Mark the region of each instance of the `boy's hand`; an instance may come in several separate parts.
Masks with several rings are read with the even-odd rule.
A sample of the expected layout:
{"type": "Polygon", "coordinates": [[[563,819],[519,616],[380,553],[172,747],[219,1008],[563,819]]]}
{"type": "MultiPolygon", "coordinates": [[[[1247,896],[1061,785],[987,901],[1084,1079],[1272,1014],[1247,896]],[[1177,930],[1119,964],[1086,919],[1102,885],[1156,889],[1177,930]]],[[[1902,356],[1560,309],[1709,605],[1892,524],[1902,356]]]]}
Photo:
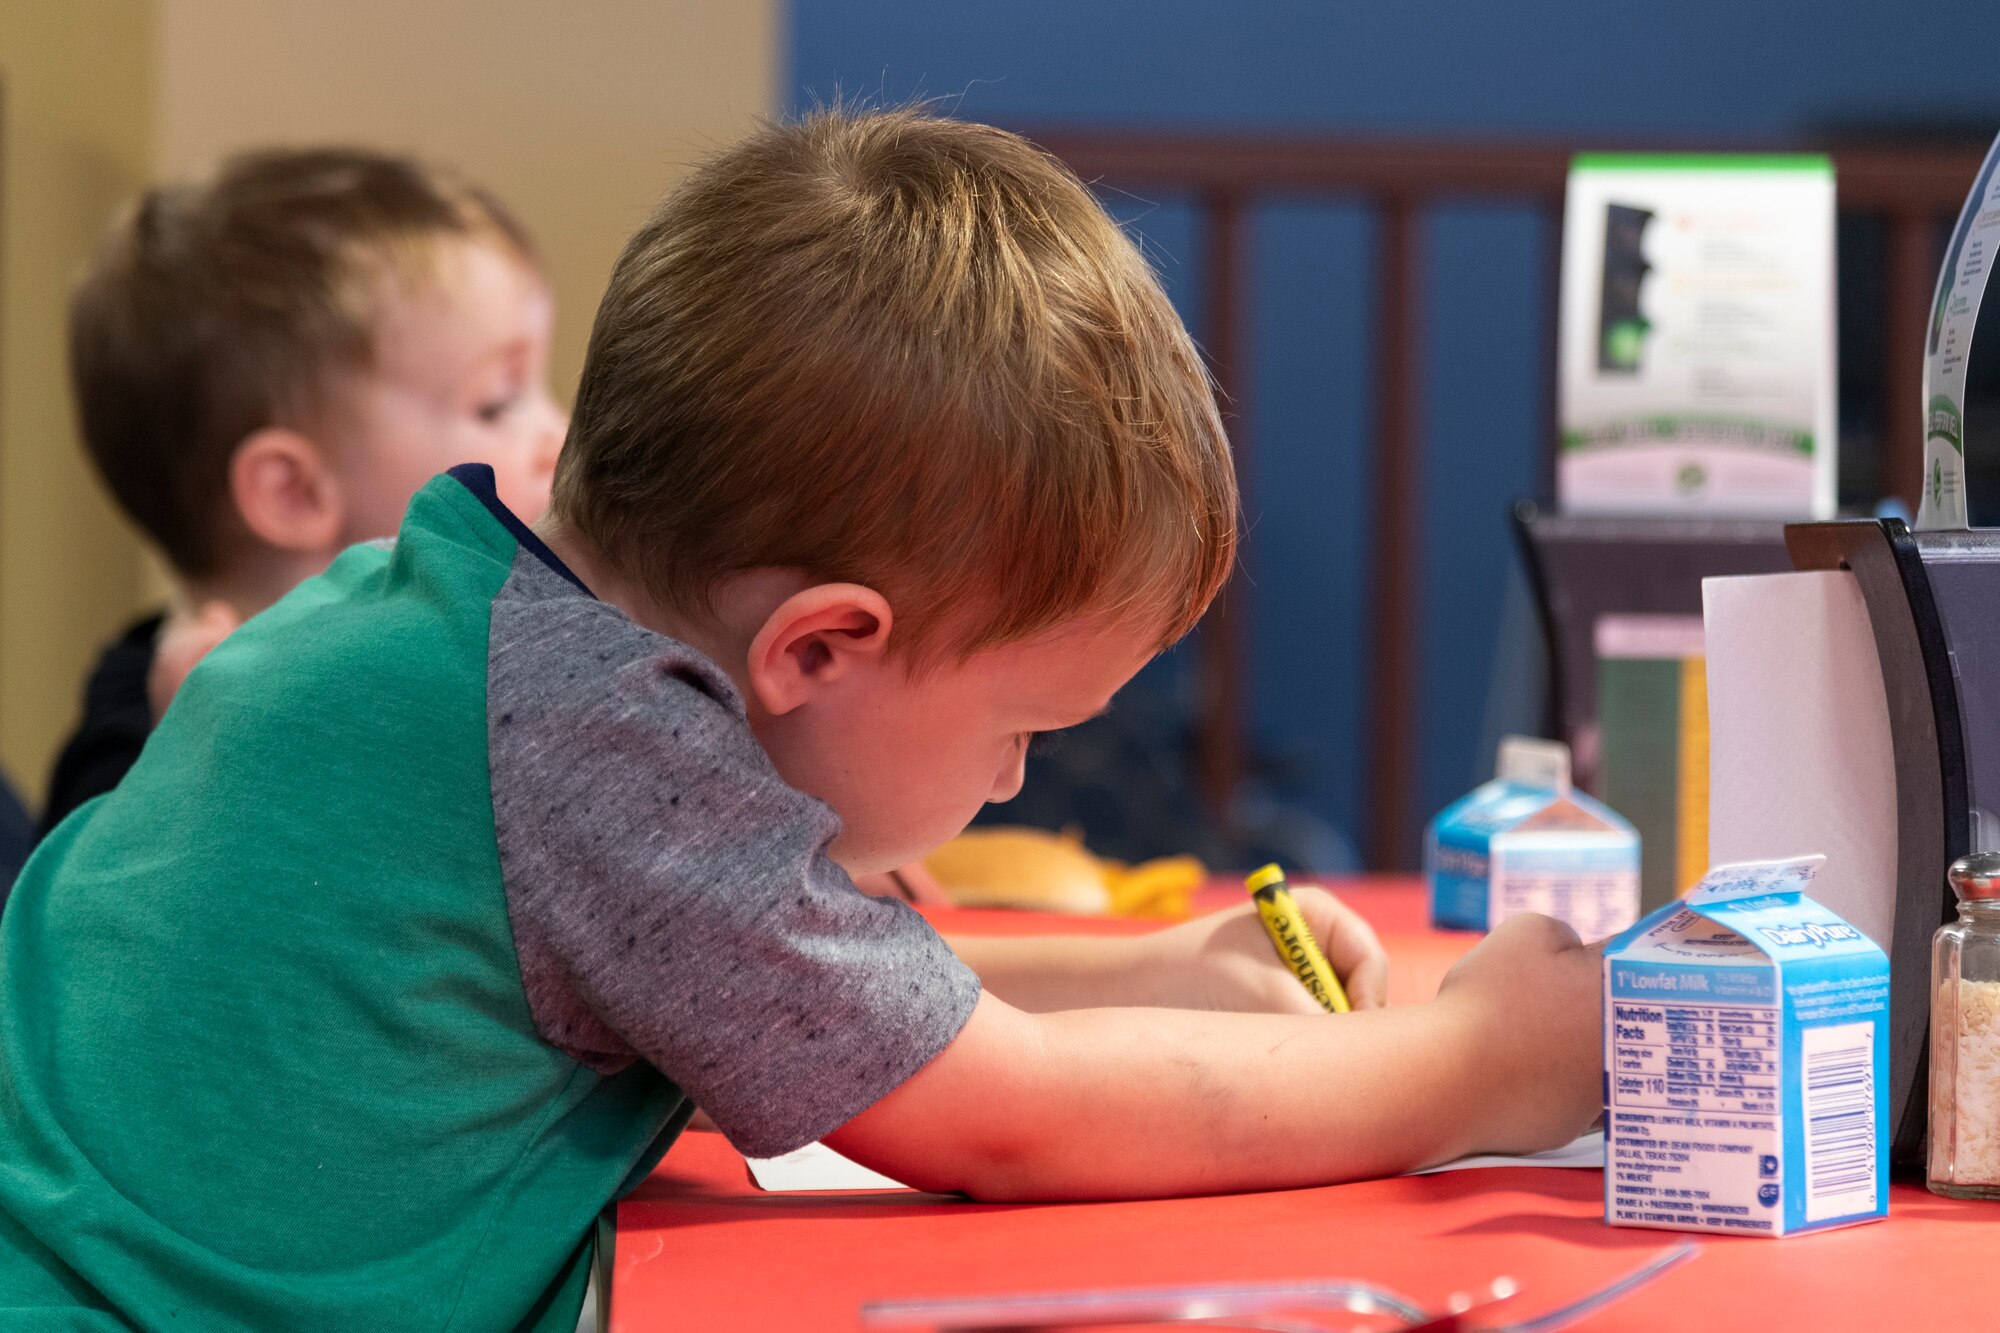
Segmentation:
{"type": "Polygon", "coordinates": [[[229,604],[215,599],[189,611],[176,608],[168,616],[157,635],[154,659],[148,674],[147,691],[153,719],[158,722],[187,676],[202,658],[241,624],[241,619],[229,604]]]}
{"type": "Polygon", "coordinates": [[[1523,915],[1505,921],[1449,971],[1435,1003],[1448,1012],[1470,1040],[1464,1048],[1479,1066],[1464,1083],[1480,1100],[1463,1107],[1464,1122],[1477,1132],[1464,1151],[1533,1152],[1560,1146],[1587,1129],[1601,1112],[1601,945],[1584,946],[1570,927],[1542,915],[1523,915]]]}
{"type": "MultiPolygon", "coordinates": [[[[1179,1008],[1319,1015],[1323,1010],[1278,955],[1253,905],[1246,901],[1239,906],[1199,918],[1146,937],[1142,962],[1154,993],[1144,1003],[1179,1008]]],[[[1356,913],[1323,889],[1294,885],[1292,895],[1339,978],[1354,1010],[1377,1008],[1384,1003],[1387,978],[1387,955],[1371,927],[1356,913]]]]}

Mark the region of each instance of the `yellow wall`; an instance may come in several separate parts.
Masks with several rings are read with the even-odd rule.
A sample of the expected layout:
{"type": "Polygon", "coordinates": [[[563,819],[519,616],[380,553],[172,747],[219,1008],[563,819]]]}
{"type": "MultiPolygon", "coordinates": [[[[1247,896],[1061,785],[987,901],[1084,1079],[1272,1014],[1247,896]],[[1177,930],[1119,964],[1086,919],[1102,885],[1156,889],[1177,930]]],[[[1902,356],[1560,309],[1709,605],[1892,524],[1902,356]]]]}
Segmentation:
{"type": "Polygon", "coordinates": [[[60,317],[69,275],[115,203],[150,173],[185,174],[234,149],[258,143],[359,142],[446,161],[495,190],[516,210],[541,243],[558,299],[555,387],[567,399],[580,366],[589,320],[618,247],[688,164],[776,107],[780,26],[778,0],[597,0],[574,6],[535,0],[92,0],[0,0],[0,72],[5,75],[5,157],[0,162],[0,660],[0,765],[37,796],[54,746],[73,721],[80,679],[97,645],[159,590],[100,497],[74,446],[62,379],[60,317]]]}
{"type": "Polygon", "coordinates": [[[36,799],[51,755],[75,713],[84,671],[98,646],[135,607],[144,587],[137,547],[102,494],[74,442],[61,343],[62,314],[71,277],[118,204],[144,181],[149,169],[153,29],[150,5],[141,0],[5,0],[0,5],[0,766],[36,799]]]}
{"type": "Polygon", "coordinates": [[[559,302],[554,372],[558,391],[566,400],[580,366],[591,315],[618,249],[685,166],[704,152],[738,137],[777,105],[779,12],[776,0],[595,0],[581,5],[541,0],[161,0],[161,57],[158,84],[158,162],[170,174],[200,168],[222,153],[254,143],[353,141],[436,157],[490,187],[517,211],[543,247],[559,302]]]}

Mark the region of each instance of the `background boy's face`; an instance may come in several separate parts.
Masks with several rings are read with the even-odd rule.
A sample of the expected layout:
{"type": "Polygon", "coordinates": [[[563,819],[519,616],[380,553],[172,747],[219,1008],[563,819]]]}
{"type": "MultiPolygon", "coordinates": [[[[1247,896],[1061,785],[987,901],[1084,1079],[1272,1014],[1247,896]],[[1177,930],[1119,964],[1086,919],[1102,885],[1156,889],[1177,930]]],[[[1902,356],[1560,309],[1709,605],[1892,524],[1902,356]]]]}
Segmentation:
{"type": "Polygon", "coordinates": [[[440,244],[433,279],[393,284],[376,322],[373,366],[345,388],[327,442],[330,461],[340,474],[346,514],[345,543],[395,534],[411,495],[433,476],[463,462],[492,465],[500,499],[525,520],[537,518],[548,504],[553,467],[567,427],[566,413],[553,401],[546,383],[554,301],[542,277],[509,252],[487,241],[453,239],[440,244]]]}
{"type": "Polygon", "coordinates": [[[1020,789],[1027,745],[1033,734],[1071,727],[1103,711],[1113,695],[1157,650],[1157,631],[1079,623],[1033,640],[982,651],[961,663],[954,659],[913,680],[898,656],[882,660],[871,670],[854,672],[824,699],[781,716],[752,717],[754,729],[786,783],[828,802],[844,825],[831,856],[853,875],[884,871],[907,865],[962,831],[985,802],[1010,800],[1020,789]]]}

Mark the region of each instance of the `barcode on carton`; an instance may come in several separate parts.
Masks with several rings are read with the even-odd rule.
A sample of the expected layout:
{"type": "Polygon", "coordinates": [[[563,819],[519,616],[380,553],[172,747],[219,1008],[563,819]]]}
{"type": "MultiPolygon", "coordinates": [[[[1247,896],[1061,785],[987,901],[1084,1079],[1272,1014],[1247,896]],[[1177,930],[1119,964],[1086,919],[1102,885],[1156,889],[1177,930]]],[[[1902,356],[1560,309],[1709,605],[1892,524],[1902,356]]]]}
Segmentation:
{"type": "Polygon", "coordinates": [[[1876,1104],[1873,1061],[1875,1028],[1873,1021],[1808,1029],[1801,1033],[1802,1090],[1805,1125],[1805,1219],[1811,1222],[1875,1211],[1878,1190],[1876,1104]]]}

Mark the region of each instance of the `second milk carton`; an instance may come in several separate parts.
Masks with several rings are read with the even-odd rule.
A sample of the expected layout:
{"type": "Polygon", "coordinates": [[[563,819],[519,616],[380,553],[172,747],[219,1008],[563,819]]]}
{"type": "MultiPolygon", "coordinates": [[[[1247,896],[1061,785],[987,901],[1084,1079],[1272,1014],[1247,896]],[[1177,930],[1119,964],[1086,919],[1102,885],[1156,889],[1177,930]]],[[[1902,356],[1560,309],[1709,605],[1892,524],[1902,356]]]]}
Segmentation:
{"type": "Polygon", "coordinates": [[[1878,1219],[1887,1208],[1888,960],[1867,936],[1803,894],[1825,858],[1717,866],[1681,901],[1665,906],[1607,944],[1603,961],[1606,1125],[1606,1219],[1613,1224],[1775,1236],[1878,1219]]]}
{"type": "Polygon", "coordinates": [[[1442,928],[1489,930],[1512,915],[1533,911],[1564,920],[1588,942],[1630,926],[1638,918],[1640,898],[1640,842],[1634,827],[1599,802],[1571,788],[1569,747],[1557,742],[1507,736],[1499,746],[1497,777],[1445,809],[1426,831],[1425,858],[1433,923],[1442,928]]]}

